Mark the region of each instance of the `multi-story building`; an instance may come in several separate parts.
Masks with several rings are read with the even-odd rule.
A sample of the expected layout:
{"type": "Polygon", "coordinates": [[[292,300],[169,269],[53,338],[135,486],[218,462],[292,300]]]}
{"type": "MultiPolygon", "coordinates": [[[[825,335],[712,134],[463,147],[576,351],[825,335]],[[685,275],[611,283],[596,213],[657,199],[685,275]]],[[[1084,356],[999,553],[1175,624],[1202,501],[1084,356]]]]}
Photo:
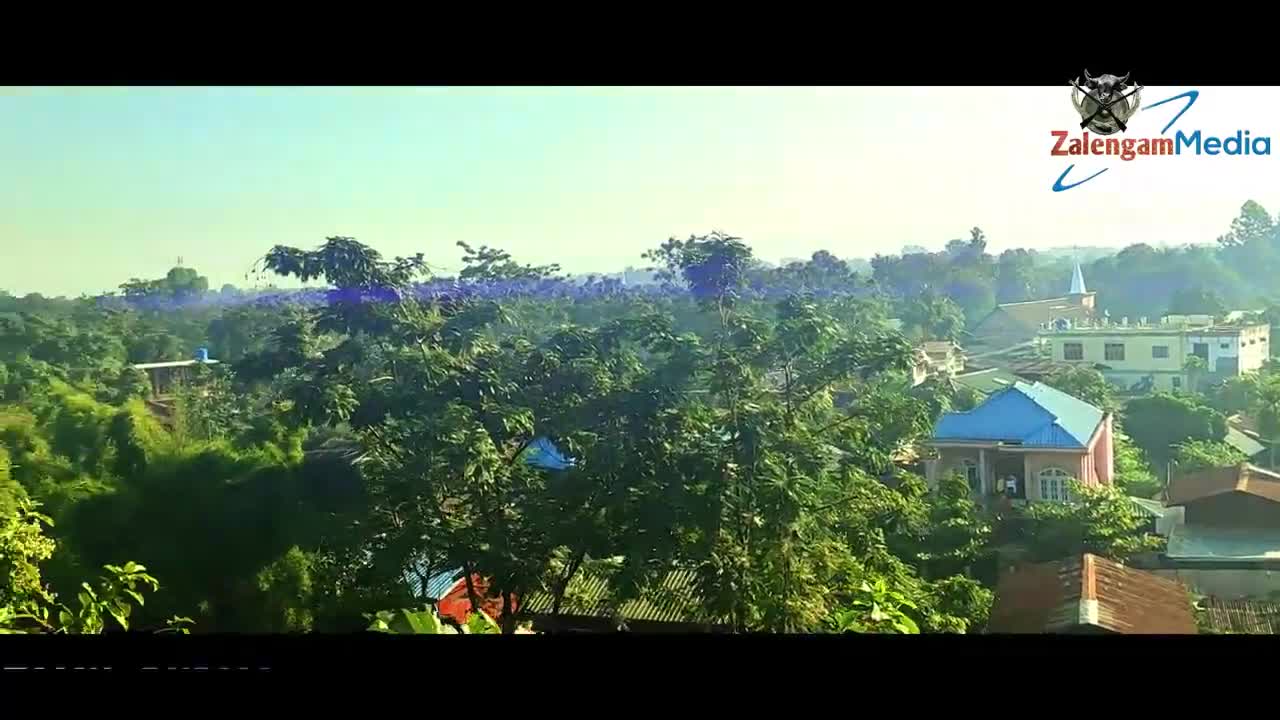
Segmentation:
{"type": "Polygon", "coordinates": [[[1134,390],[1180,390],[1199,380],[1231,377],[1260,369],[1269,357],[1269,324],[1239,320],[1229,323],[1215,322],[1211,316],[1167,316],[1158,324],[1147,324],[1145,317],[1131,325],[1126,317],[1118,323],[1107,321],[1074,324],[1062,321],[1044,326],[1040,336],[1049,344],[1052,361],[1096,366],[1112,383],[1134,390]],[[1188,359],[1194,356],[1203,360],[1203,369],[1187,369],[1188,359]]]}

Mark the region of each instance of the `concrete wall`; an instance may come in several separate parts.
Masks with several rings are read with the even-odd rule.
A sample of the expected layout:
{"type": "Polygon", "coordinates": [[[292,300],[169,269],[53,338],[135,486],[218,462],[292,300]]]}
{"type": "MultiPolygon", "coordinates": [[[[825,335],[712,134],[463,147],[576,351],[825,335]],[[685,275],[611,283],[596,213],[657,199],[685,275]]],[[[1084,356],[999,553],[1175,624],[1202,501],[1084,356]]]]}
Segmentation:
{"type": "Polygon", "coordinates": [[[1048,335],[1053,360],[1077,362],[1066,358],[1064,348],[1067,343],[1080,343],[1083,351],[1083,362],[1104,364],[1116,371],[1125,372],[1159,372],[1180,373],[1191,346],[1183,343],[1180,334],[1176,332],[1147,331],[1143,332],[1126,331],[1108,332],[1095,330],[1076,333],[1053,333],[1048,335]],[[1124,344],[1126,357],[1123,361],[1106,359],[1105,346],[1112,343],[1124,344]],[[1153,358],[1153,348],[1158,346],[1168,347],[1168,358],[1153,358]]]}
{"type": "Polygon", "coordinates": [[[1093,468],[1098,482],[1102,484],[1112,484],[1114,475],[1114,455],[1113,444],[1114,440],[1113,419],[1109,414],[1105,420],[1092,449],[1093,468]]]}
{"type": "Polygon", "coordinates": [[[966,448],[943,448],[938,450],[938,458],[926,462],[926,478],[931,485],[936,485],[939,480],[957,471],[963,471],[965,460],[978,461],[978,450],[966,448]]]}

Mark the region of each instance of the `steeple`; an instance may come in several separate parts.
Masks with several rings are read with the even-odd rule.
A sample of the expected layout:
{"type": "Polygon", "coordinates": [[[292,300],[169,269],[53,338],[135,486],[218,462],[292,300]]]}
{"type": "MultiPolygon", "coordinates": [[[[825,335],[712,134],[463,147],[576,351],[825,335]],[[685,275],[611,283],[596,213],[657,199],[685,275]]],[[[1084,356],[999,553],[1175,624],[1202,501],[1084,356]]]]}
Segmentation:
{"type": "Polygon", "coordinates": [[[1080,264],[1076,262],[1074,268],[1069,295],[1083,295],[1087,293],[1080,264]]]}

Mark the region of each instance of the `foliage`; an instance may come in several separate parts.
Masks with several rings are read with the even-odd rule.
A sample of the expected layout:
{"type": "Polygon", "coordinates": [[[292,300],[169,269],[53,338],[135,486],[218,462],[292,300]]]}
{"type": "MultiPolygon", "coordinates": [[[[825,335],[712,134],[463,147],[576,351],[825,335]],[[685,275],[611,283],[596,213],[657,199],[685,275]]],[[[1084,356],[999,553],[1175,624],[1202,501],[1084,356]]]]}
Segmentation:
{"type": "Polygon", "coordinates": [[[904,327],[910,330],[922,340],[958,340],[965,325],[965,316],[962,308],[949,298],[930,292],[926,292],[905,305],[902,315],[904,327]]]}
{"type": "Polygon", "coordinates": [[[1280,443],[1280,377],[1270,376],[1259,388],[1254,408],[1254,415],[1256,419],[1259,433],[1267,440],[1269,447],[1269,467],[1276,468],[1276,455],[1277,447],[1280,443]]]}
{"type": "Polygon", "coordinates": [[[1121,427],[1116,425],[1113,435],[1113,475],[1115,484],[1127,495],[1144,498],[1152,498],[1164,488],[1164,474],[1152,469],[1142,451],[1135,446],[1121,427]]]}
{"type": "MultiPolygon", "coordinates": [[[[104,573],[95,586],[87,582],[80,582],[76,609],[57,601],[57,595],[45,585],[38,565],[52,556],[56,548],[55,542],[43,534],[43,527],[52,525],[52,520],[36,511],[35,503],[23,502],[13,514],[0,517],[0,633],[44,632],[70,634],[100,634],[106,630],[108,617],[122,630],[129,630],[134,608],[144,606],[143,590],[157,591],[159,583],[140,565],[130,561],[123,566],[103,565],[104,573]]],[[[175,617],[167,622],[168,627],[180,630],[189,620],[175,617]]]]}
{"type": "MultiPolygon", "coordinates": [[[[472,612],[464,625],[456,626],[445,620],[431,606],[421,610],[402,609],[393,611],[382,611],[369,615],[371,622],[367,629],[368,631],[392,634],[498,634],[502,631],[496,622],[482,611],[472,612]]],[[[523,628],[516,631],[525,634],[532,633],[529,629],[523,628]]]]}
{"type": "Polygon", "coordinates": [[[1230,377],[1213,389],[1210,401],[1214,408],[1229,416],[1251,410],[1257,402],[1263,379],[1255,372],[1241,375],[1230,377]]]}
{"type": "Polygon", "coordinates": [[[1190,472],[1202,469],[1237,465],[1247,460],[1244,454],[1226,443],[1202,440],[1190,440],[1177,445],[1171,459],[1172,465],[1179,472],[1190,472]]]}
{"type": "Polygon", "coordinates": [[[918,610],[916,604],[902,593],[887,587],[883,578],[878,578],[873,584],[864,581],[850,600],[848,607],[837,610],[833,618],[833,629],[838,632],[916,634],[921,633],[917,624],[903,609],[918,610]]]}
{"type": "Polygon", "coordinates": [[[1144,532],[1146,520],[1125,493],[1113,485],[1087,486],[1073,481],[1070,488],[1070,503],[1043,502],[1030,505],[1026,514],[1031,521],[1029,536],[1034,561],[1040,562],[1056,560],[1091,553],[1122,562],[1136,555],[1161,550],[1165,539],[1144,532]]]}
{"type": "Polygon", "coordinates": [[[1057,370],[1046,379],[1044,383],[1106,411],[1114,411],[1118,409],[1118,404],[1114,396],[1112,387],[1098,369],[1082,366],[1068,366],[1057,370]]]}
{"type": "Polygon", "coordinates": [[[1124,425],[1129,435],[1137,446],[1142,449],[1155,467],[1161,467],[1170,459],[1173,444],[1194,440],[1222,441],[1227,432],[1226,419],[1221,413],[1189,396],[1177,396],[1165,393],[1157,393],[1150,396],[1131,400],[1124,406],[1124,425]]]}

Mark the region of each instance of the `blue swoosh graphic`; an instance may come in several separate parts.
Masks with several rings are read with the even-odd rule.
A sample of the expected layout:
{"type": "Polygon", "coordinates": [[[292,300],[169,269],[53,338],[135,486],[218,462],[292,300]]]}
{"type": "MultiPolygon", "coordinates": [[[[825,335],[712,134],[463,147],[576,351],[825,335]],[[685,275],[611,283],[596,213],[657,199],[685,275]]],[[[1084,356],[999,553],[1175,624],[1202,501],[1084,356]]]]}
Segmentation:
{"type": "Polygon", "coordinates": [[[1145,111],[1175,100],[1185,98],[1187,99],[1187,103],[1169,122],[1161,131],[1162,135],[1166,133],[1179,118],[1197,101],[1199,94],[1198,90],[1191,90],[1158,102],[1144,106],[1141,110],[1145,111]]]}
{"type": "MultiPolygon", "coordinates": [[[[1199,90],[1190,90],[1185,92],[1145,106],[1141,109],[1145,111],[1179,99],[1186,99],[1186,105],[1161,129],[1161,135],[1165,134],[1198,99],[1199,90]]],[[[1106,171],[1105,168],[1079,181],[1064,185],[1063,181],[1074,167],[1073,163],[1058,177],[1052,188],[1053,192],[1061,192],[1078,186],[1096,177],[1106,171]]]]}
{"type": "Polygon", "coordinates": [[[1072,188],[1082,184],[1092,179],[1105,172],[1108,168],[1100,170],[1082,180],[1070,184],[1064,185],[1063,181],[1075,166],[1072,163],[1057,179],[1051,189],[1055,192],[1061,192],[1072,188]]]}

